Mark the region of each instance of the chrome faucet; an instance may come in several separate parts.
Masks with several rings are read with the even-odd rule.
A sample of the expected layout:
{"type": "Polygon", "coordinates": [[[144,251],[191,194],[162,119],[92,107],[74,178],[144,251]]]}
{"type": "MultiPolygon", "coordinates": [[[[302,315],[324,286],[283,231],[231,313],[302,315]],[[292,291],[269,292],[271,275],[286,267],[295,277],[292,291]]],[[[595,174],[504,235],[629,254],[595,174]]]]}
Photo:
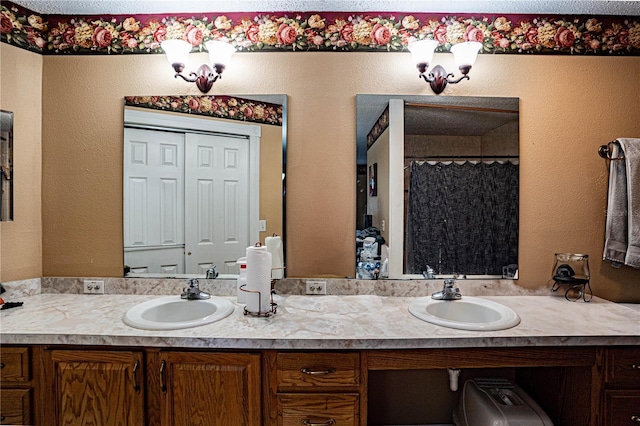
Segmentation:
{"type": "Polygon", "coordinates": [[[182,299],[193,300],[201,300],[210,298],[210,294],[199,289],[199,284],[197,278],[192,279],[188,280],[189,286],[184,288],[181,297],[182,299]]]}
{"type": "Polygon", "coordinates": [[[462,298],[462,293],[461,295],[459,287],[454,287],[456,283],[456,277],[451,279],[445,279],[443,289],[440,291],[432,294],[431,298],[438,300],[458,300],[462,298]]]}
{"type": "Polygon", "coordinates": [[[422,272],[422,274],[425,279],[434,279],[435,277],[434,271],[433,268],[428,265],[426,265],[426,270],[422,272]]]}
{"type": "Polygon", "coordinates": [[[215,265],[213,265],[207,270],[206,274],[206,278],[209,279],[213,279],[217,278],[218,274],[218,273],[215,268],[215,265]]]}

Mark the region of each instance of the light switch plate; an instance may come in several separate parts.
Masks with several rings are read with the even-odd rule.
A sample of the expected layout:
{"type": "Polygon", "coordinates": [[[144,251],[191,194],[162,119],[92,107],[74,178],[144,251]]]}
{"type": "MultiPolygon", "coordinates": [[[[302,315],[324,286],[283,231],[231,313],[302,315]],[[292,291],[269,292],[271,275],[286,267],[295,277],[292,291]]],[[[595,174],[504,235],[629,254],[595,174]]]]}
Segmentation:
{"type": "Polygon", "coordinates": [[[261,232],[265,232],[267,229],[266,220],[260,220],[259,223],[259,231],[261,232]]]}

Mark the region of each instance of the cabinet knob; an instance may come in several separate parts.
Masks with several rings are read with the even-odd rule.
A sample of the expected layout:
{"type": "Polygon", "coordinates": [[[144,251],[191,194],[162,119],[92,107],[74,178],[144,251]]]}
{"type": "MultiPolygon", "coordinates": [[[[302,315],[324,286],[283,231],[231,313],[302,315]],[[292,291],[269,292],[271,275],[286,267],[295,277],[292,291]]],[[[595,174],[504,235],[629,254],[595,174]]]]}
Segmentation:
{"type": "Polygon", "coordinates": [[[632,369],[640,369],[640,364],[633,364],[632,367],[632,369]]]}
{"type": "Polygon", "coordinates": [[[334,368],[329,368],[322,370],[315,370],[307,368],[302,368],[300,371],[305,374],[309,375],[313,375],[317,376],[322,375],[326,375],[330,374],[335,373],[336,369],[334,368]]]}
{"type": "Polygon", "coordinates": [[[640,423],[640,416],[633,415],[632,417],[631,415],[631,419],[633,422],[640,423]]]}
{"type": "Polygon", "coordinates": [[[331,418],[326,421],[322,423],[316,423],[311,421],[307,419],[303,419],[302,418],[301,423],[306,426],[330,426],[335,424],[335,420],[331,418]]]}
{"type": "Polygon", "coordinates": [[[5,365],[4,363],[0,363],[0,369],[2,369],[6,366],[5,365]]]}

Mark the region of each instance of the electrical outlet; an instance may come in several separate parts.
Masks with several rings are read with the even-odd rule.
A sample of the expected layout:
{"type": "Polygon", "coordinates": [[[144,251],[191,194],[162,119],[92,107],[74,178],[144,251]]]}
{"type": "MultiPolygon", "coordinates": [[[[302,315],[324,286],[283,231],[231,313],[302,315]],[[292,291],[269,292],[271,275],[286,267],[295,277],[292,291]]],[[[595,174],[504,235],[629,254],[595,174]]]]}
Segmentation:
{"type": "Polygon", "coordinates": [[[84,282],[84,293],[87,294],[104,294],[105,290],[104,286],[105,288],[104,280],[91,280],[85,279],[84,282]]]}
{"type": "Polygon", "coordinates": [[[306,295],[327,295],[327,282],[318,280],[306,280],[306,295]]]}
{"type": "Polygon", "coordinates": [[[260,220],[259,223],[259,230],[260,232],[264,232],[268,229],[267,228],[266,220],[260,220]]]}

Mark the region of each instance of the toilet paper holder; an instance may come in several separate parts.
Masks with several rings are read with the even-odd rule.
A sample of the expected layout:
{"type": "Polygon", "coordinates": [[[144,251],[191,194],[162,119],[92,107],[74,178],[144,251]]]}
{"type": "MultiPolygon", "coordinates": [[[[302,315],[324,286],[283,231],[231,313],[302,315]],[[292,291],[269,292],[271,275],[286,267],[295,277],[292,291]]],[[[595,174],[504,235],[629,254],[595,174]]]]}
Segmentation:
{"type": "MultiPolygon", "coordinates": [[[[243,309],[243,314],[258,317],[269,317],[276,314],[277,310],[277,304],[273,300],[273,293],[274,285],[276,280],[271,280],[271,291],[269,296],[270,298],[270,309],[266,311],[258,311],[260,312],[249,311],[246,306],[243,309]]],[[[258,290],[249,290],[245,288],[246,284],[240,285],[240,290],[244,292],[256,294],[258,295],[258,306],[262,306],[261,299],[263,297],[261,292],[258,290]]]]}

